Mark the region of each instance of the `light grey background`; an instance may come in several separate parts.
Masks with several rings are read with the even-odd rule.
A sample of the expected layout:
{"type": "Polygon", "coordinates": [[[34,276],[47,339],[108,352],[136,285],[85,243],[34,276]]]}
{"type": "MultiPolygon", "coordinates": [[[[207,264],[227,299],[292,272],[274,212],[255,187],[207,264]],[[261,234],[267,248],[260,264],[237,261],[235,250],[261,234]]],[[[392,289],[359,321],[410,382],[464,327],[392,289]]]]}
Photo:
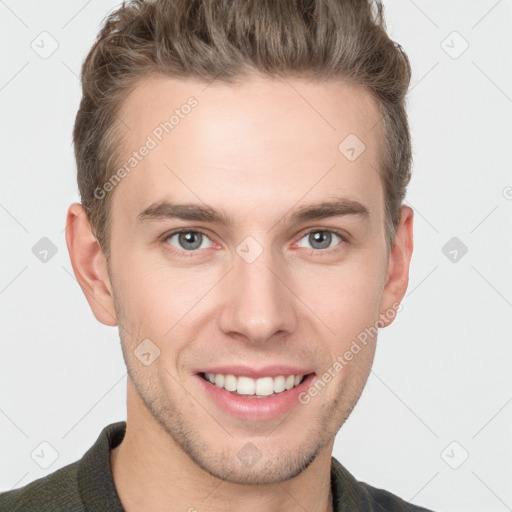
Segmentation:
{"type": "MultiPolygon", "coordinates": [[[[334,454],[357,478],[438,511],[512,511],[512,417],[511,334],[512,282],[511,263],[512,159],[512,84],[511,61],[512,2],[508,0],[461,1],[386,0],[388,31],[407,51],[414,69],[408,108],[414,144],[414,173],[407,200],[415,211],[415,244],[409,288],[396,322],[381,332],[374,367],[363,396],[337,438],[334,454]],[[442,249],[453,236],[455,245],[442,249]]],[[[97,323],[72,273],[64,236],[65,217],[68,204],[79,200],[70,135],[80,96],[78,75],[82,61],[93,42],[102,19],[119,3],[111,1],[76,1],[20,2],[0,1],[1,72],[0,77],[1,180],[0,211],[2,246],[0,270],[1,338],[0,377],[0,491],[20,487],[82,457],[106,424],[126,418],[126,373],[116,329],[97,323]],[[44,264],[31,251],[42,237],[48,237],[59,251],[44,264]]]]}

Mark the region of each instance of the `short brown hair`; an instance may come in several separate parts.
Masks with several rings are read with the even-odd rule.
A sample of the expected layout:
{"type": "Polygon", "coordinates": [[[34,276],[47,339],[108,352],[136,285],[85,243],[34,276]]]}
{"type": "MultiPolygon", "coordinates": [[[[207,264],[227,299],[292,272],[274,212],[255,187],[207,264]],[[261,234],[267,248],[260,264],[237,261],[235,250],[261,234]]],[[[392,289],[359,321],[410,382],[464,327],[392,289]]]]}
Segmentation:
{"type": "Polygon", "coordinates": [[[229,82],[239,79],[254,71],[273,77],[297,76],[316,80],[343,79],[365,86],[378,101],[386,148],[380,172],[385,196],[385,212],[387,241],[390,248],[400,217],[400,211],[411,172],[411,145],[405,103],[411,73],[409,61],[402,48],[387,36],[382,5],[374,0],[133,0],[125,3],[105,19],[96,41],[83,63],[81,75],[83,94],[75,122],[73,135],[79,192],[96,237],[107,259],[110,255],[109,208],[112,191],[99,199],[94,192],[111,178],[119,164],[123,126],[117,114],[123,101],[141,79],[153,76],[191,77],[206,81],[217,80],[229,82]]]}

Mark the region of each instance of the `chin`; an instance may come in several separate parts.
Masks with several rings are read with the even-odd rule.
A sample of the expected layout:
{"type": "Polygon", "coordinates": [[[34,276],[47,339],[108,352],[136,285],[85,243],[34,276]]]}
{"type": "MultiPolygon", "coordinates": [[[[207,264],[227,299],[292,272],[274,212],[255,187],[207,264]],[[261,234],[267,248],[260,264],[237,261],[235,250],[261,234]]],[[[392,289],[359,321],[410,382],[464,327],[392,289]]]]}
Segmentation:
{"type": "MultiPolygon", "coordinates": [[[[277,453],[273,451],[265,454],[260,452],[260,459],[257,454],[253,458],[242,455],[236,452],[223,452],[218,458],[210,456],[206,457],[202,456],[198,457],[196,453],[188,452],[188,454],[199,467],[214,477],[230,483],[244,485],[266,485],[280,483],[291,479],[303,472],[314,461],[320,450],[319,448],[307,454],[299,449],[291,453],[277,453]]],[[[249,455],[251,450],[247,449],[249,455]]]]}

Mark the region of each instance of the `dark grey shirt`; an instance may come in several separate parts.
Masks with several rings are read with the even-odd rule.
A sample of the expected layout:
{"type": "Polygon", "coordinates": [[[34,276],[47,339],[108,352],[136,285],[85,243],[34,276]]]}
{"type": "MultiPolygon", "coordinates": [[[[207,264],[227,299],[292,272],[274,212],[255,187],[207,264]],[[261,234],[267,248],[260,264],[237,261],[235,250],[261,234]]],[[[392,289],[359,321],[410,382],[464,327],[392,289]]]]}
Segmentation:
{"type": "MultiPolygon", "coordinates": [[[[110,451],[122,442],[125,434],[126,422],[122,421],[105,426],[94,444],[81,459],[22,487],[0,494],[0,512],[125,512],[115,487],[110,465],[110,451]]],[[[333,457],[331,463],[331,482],[335,512],[431,512],[426,509],[415,506],[384,490],[375,488],[363,482],[358,481],[333,457]]]]}

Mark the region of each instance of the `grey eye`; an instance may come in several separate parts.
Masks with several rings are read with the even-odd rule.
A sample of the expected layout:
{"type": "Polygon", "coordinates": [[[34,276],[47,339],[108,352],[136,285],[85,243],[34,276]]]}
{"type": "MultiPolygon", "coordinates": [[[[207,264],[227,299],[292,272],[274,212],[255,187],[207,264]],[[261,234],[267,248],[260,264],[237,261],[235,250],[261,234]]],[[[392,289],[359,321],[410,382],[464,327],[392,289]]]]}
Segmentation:
{"type": "MultiPolygon", "coordinates": [[[[301,240],[306,240],[311,245],[308,247],[317,250],[327,249],[334,246],[338,243],[342,241],[341,236],[331,231],[325,230],[317,230],[307,233],[301,240]]],[[[300,248],[305,246],[299,242],[299,243],[300,248]]]]}
{"type": "Polygon", "coordinates": [[[196,231],[183,231],[172,234],[167,239],[170,244],[179,249],[187,251],[193,251],[197,249],[203,249],[209,247],[208,243],[212,244],[211,243],[206,235],[200,232],[196,231]],[[171,242],[173,239],[177,240],[177,245],[171,242]],[[206,246],[204,245],[206,242],[206,246]]]}

